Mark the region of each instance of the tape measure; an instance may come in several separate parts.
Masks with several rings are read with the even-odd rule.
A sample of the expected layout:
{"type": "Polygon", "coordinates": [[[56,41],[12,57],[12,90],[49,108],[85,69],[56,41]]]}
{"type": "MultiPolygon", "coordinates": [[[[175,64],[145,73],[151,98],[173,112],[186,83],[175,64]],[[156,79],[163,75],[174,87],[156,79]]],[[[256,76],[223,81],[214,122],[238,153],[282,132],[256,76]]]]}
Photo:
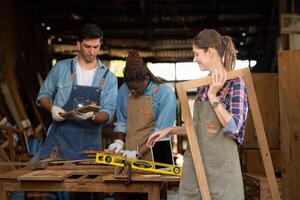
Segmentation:
{"type": "Polygon", "coordinates": [[[116,155],[112,155],[101,153],[97,153],[96,156],[96,163],[100,164],[104,164],[122,167],[123,167],[125,162],[130,164],[132,169],[136,169],[153,172],[163,174],[173,175],[177,176],[181,176],[182,172],[182,167],[179,166],[162,163],[155,162],[151,161],[128,158],[116,155]]]}

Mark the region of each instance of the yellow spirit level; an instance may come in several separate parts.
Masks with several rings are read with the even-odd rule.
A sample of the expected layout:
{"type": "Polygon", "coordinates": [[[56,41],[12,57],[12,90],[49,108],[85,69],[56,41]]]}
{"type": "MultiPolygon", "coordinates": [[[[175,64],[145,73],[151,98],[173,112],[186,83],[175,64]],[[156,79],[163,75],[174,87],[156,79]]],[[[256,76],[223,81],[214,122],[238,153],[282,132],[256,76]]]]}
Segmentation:
{"type": "Polygon", "coordinates": [[[112,155],[101,153],[97,153],[96,156],[96,163],[100,164],[104,164],[122,167],[123,167],[125,162],[130,164],[132,169],[136,169],[153,172],[155,173],[166,174],[170,175],[181,176],[182,172],[182,167],[168,164],[149,161],[123,157],[118,155],[112,155]]]}

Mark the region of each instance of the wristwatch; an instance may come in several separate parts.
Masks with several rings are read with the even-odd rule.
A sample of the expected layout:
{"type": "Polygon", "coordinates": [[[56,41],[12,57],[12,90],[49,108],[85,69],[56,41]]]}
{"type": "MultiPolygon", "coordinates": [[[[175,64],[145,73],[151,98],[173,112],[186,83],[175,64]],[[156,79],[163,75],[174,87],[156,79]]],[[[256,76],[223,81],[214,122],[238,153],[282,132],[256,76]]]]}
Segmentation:
{"type": "Polygon", "coordinates": [[[217,107],[220,103],[220,101],[215,101],[216,102],[213,102],[212,106],[214,107],[212,108],[217,108],[217,107]]]}

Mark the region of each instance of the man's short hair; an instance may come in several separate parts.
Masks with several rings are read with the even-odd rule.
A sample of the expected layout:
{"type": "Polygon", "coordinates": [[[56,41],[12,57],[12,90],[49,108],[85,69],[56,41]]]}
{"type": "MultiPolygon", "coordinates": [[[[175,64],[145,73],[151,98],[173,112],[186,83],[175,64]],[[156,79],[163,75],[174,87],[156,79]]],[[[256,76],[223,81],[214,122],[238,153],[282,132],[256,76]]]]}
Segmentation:
{"type": "Polygon", "coordinates": [[[101,41],[103,38],[103,32],[97,25],[90,23],[86,24],[85,24],[81,30],[79,34],[79,38],[78,38],[80,42],[84,40],[85,39],[98,39],[98,37],[101,41]]]}

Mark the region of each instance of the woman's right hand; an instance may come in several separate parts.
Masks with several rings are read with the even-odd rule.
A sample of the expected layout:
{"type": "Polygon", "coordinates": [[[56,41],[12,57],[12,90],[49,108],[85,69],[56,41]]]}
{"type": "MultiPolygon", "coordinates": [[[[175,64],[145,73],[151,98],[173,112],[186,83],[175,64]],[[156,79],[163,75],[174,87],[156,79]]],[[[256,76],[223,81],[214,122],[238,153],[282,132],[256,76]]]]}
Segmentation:
{"type": "Polygon", "coordinates": [[[148,148],[150,148],[154,146],[154,144],[162,138],[167,137],[165,136],[169,135],[173,128],[174,127],[169,127],[154,133],[151,135],[149,137],[146,144],[148,148]]]}

